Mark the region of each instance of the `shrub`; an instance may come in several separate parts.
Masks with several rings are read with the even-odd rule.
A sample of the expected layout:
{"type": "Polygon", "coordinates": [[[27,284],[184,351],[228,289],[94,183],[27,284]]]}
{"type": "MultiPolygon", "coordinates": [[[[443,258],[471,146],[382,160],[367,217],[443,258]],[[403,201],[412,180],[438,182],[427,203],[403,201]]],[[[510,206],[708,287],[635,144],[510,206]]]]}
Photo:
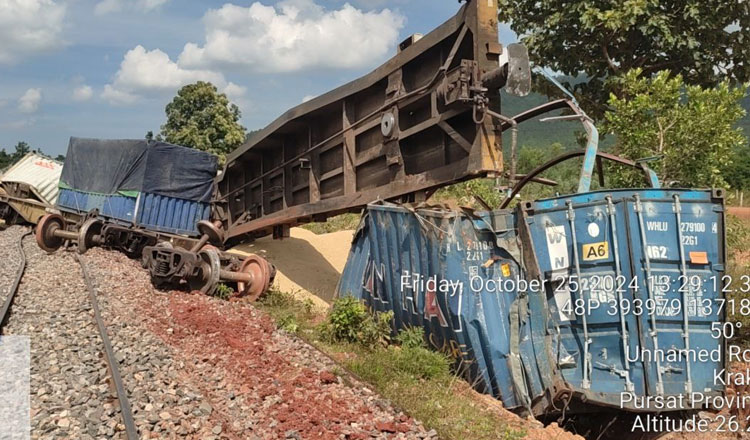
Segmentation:
{"type": "Polygon", "coordinates": [[[272,288],[258,300],[263,304],[270,307],[288,307],[294,305],[296,301],[293,294],[288,292],[283,292],[272,288]]]}
{"type": "Polygon", "coordinates": [[[360,214],[347,213],[329,218],[326,222],[318,223],[310,223],[302,226],[303,229],[306,229],[318,235],[347,230],[352,230],[356,229],[360,221],[360,214]]]}
{"type": "Polygon", "coordinates": [[[423,328],[419,327],[410,327],[401,330],[395,339],[398,344],[405,348],[426,348],[424,337],[424,332],[423,328]]]}
{"type": "Polygon", "coordinates": [[[213,295],[213,296],[223,300],[229,299],[234,293],[234,289],[223,283],[219,283],[213,295]]]}
{"type": "Polygon", "coordinates": [[[390,338],[391,329],[390,324],[393,316],[393,312],[371,314],[363,303],[354,297],[346,296],[335,301],[326,321],[321,328],[324,337],[334,342],[345,342],[354,343],[369,347],[387,343],[390,338]]]}
{"type": "Polygon", "coordinates": [[[277,319],[276,322],[278,328],[285,331],[289,333],[295,333],[299,330],[299,325],[294,315],[288,314],[277,319]]]}

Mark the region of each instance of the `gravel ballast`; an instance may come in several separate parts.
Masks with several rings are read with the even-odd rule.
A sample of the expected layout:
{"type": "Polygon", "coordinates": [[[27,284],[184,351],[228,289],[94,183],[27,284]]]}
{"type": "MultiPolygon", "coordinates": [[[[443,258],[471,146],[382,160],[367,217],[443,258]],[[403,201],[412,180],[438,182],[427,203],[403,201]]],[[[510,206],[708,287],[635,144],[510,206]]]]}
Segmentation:
{"type": "MultiPolygon", "coordinates": [[[[222,300],[188,292],[155,290],[140,264],[116,252],[95,248],[82,257],[91,276],[141,438],[260,439],[295,439],[436,438],[435,433],[396,409],[363,384],[342,374],[333,361],[301,340],[276,329],[271,319],[248,303],[222,300]]],[[[62,250],[50,255],[40,250],[31,235],[23,241],[28,265],[4,334],[29,335],[31,340],[31,438],[126,438],[119,407],[103,357],[102,348],[82,275],[72,252],[62,250]]],[[[15,242],[29,229],[13,226],[0,233],[0,245],[8,251],[0,264],[0,287],[7,290],[19,266],[15,242]]]]}

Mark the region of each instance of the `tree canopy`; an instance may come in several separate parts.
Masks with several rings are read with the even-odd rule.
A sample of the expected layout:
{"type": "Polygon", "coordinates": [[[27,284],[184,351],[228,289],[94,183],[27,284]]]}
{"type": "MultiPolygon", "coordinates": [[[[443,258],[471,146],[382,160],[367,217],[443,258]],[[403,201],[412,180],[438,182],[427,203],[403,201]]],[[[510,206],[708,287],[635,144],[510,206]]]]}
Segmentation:
{"type": "MultiPolygon", "coordinates": [[[[622,97],[611,95],[609,101],[611,110],[606,113],[604,129],[616,135],[615,153],[634,160],[654,158],[648,165],[656,171],[663,183],[685,187],[724,187],[735,178],[732,174],[732,165],[737,153],[748,149],[747,139],[736,123],[746,114],[740,103],[747,93],[747,87],[731,87],[728,81],[724,81],[714,88],[686,85],[681,75],[672,76],[665,70],[651,77],[645,76],[639,68],[623,75],[618,82],[622,97]]],[[[616,167],[614,174],[608,172],[610,183],[620,187],[637,187],[643,185],[643,177],[631,169],[620,169],[616,167]]]]}
{"type": "Polygon", "coordinates": [[[179,90],[176,97],[166,106],[167,121],[161,128],[161,134],[167,142],[194,148],[212,153],[220,157],[222,162],[225,155],[243,143],[245,139],[245,129],[239,122],[241,114],[239,109],[235,104],[231,104],[224,93],[219,93],[216,87],[210,83],[200,81],[194,84],[186,85],[179,90]]]}
{"type": "Polygon", "coordinates": [[[30,146],[27,142],[19,141],[14,148],[15,151],[8,154],[4,148],[0,150],[0,170],[4,169],[18,161],[28,153],[32,151],[30,146]]]}
{"type": "Polygon", "coordinates": [[[574,77],[584,74],[588,79],[573,86],[588,111],[600,116],[609,93],[618,85],[607,80],[637,68],[646,76],[665,70],[680,75],[685,83],[704,87],[715,86],[725,79],[735,84],[750,81],[750,3],[742,0],[574,0],[570,1],[550,0],[499,0],[499,20],[510,23],[511,28],[523,38],[534,64],[574,77]]]}

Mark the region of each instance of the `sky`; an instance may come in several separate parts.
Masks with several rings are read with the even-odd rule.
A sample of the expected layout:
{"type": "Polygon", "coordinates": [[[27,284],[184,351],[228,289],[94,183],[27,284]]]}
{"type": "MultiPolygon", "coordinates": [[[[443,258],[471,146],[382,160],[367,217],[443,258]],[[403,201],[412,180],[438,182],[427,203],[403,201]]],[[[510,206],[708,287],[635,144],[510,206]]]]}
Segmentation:
{"type": "MultiPolygon", "coordinates": [[[[165,119],[164,108],[182,85],[208,79],[241,108],[243,126],[250,130],[260,129],[293,106],[366,74],[395,54],[397,43],[414,33],[427,33],[454,15],[461,5],[455,0],[261,0],[257,1],[131,0],[0,0],[0,147],[10,151],[21,140],[51,155],[64,154],[70,137],[143,138],[150,129],[157,133],[165,119]]],[[[513,43],[517,37],[503,24],[499,36],[501,43],[513,43]]]]}

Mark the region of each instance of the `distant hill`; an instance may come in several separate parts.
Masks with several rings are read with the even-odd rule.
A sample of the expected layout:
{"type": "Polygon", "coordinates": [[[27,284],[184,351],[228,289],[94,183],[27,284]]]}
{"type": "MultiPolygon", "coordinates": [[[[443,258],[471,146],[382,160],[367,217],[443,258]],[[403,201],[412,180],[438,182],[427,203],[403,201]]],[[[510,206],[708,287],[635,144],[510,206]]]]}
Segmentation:
{"type": "MultiPolygon", "coordinates": [[[[518,143],[519,147],[544,147],[556,143],[562,144],[565,149],[579,147],[576,138],[576,132],[584,131],[580,123],[573,121],[540,122],[539,118],[560,115],[563,111],[556,111],[535,119],[529,120],[519,125],[518,143]]],[[[516,97],[503,92],[501,104],[502,113],[506,116],[513,116],[522,112],[550,101],[545,95],[533,93],[525,97],[516,97]]],[[[511,144],[510,131],[505,131],[502,142],[507,149],[511,144]]]]}
{"type": "MultiPolygon", "coordinates": [[[[544,147],[556,142],[561,143],[564,148],[578,148],[576,137],[576,132],[582,132],[582,126],[577,122],[540,122],[536,120],[531,120],[519,125],[518,147],[544,147]]],[[[501,97],[502,113],[507,116],[512,116],[551,100],[545,96],[537,93],[532,93],[525,97],[512,96],[502,92],[501,97]]],[[[739,126],[743,129],[747,137],[750,138],[750,95],[741,102],[747,112],[746,116],[739,122],[739,126]]],[[[600,144],[603,149],[614,144],[614,136],[603,136],[604,138],[600,144]]],[[[510,134],[507,130],[503,137],[504,145],[507,149],[510,145],[510,134]]],[[[605,135],[600,132],[600,136],[605,135]]]]}

